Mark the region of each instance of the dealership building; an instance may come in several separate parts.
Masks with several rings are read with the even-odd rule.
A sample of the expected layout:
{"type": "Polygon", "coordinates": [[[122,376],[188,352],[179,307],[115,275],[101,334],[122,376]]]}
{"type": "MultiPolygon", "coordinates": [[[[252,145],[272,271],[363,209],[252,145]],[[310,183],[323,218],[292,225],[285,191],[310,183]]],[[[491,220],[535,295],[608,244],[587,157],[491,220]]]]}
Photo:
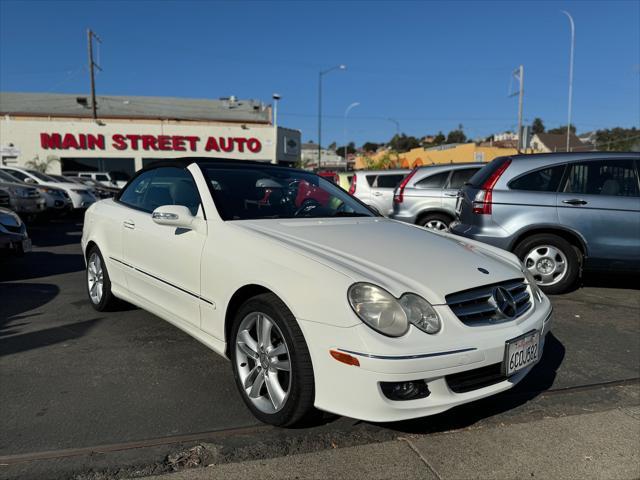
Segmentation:
{"type": "Polygon", "coordinates": [[[251,160],[292,165],[300,160],[300,131],[274,126],[271,106],[255,100],[242,100],[232,97],[217,100],[127,96],[96,96],[97,119],[93,118],[91,99],[80,95],[0,92],[0,161],[2,165],[23,166],[34,159],[40,162],[51,160],[48,171],[52,173],[84,171],[122,172],[130,175],[152,162],[164,159],[191,156],[251,160]]]}

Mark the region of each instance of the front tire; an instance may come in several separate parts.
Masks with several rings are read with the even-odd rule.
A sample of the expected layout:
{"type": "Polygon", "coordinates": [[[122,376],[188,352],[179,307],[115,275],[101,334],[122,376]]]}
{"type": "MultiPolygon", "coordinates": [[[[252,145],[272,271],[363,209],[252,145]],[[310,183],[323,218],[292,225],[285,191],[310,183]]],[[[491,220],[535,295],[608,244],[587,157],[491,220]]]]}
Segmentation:
{"type": "Polygon", "coordinates": [[[514,252],[534,278],[541,289],[547,294],[559,294],[568,291],[576,284],[580,271],[580,257],[573,245],[561,237],[553,234],[536,234],[521,241],[515,248],[514,252]]]}
{"type": "Polygon", "coordinates": [[[94,246],[89,251],[87,256],[86,282],[89,299],[94,309],[98,311],[107,311],[116,306],[117,299],[112,295],[110,278],[103,258],[99,249],[94,246]]]}
{"type": "Polygon", "coordinates": [[[230,352],[236,384],[244,402],[254,415],[262,422],[278,426],[290,426],[300,421],[313,411],[313,403],[315,395],[313,370],[308,349],[302,333],[294,316],[282,301],[272,293],[265,293],[249,299],[243,304],[235,315],[230,340],[230,352]]]}

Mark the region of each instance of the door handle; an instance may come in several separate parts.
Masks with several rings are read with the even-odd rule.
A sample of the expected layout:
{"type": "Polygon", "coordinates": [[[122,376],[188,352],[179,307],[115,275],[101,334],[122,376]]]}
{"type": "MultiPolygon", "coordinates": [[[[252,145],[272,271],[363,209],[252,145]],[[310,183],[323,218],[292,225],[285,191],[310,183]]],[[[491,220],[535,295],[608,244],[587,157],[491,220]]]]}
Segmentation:
{"type": "Polygon", "coordinates": [[[572,205],[584,205],[588,203],[587,201],[579,199],[567,199],[569,200],[564,200],[561,202],[567,204],[572,205]]]}
{"type": "Polygon", "coordinates": [[[445,192],[444,195],[448,197],[457,197],[458,195],[458,193],[445,192]]]}
{"type": "Polygon", "coordinates": [[[381,192],[373,192],[373,195],[376,196],[381,196],[384,194],[381,192]]]}
{"type": "Polygon", "coordinates": [[[135,223],[132,221],[124,221],[123,224],[124,227],[130,229],[135,229],[135,223]]]}

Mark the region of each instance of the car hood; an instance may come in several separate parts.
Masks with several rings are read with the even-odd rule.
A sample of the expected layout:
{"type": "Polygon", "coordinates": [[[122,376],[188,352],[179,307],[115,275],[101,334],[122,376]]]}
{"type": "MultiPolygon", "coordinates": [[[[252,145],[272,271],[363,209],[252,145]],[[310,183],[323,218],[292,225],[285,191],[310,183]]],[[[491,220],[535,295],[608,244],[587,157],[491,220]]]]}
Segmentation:
{"type": "Polygon", "coordinates": [[[343,218],[333,219],[250,220],[232,222],[240,228],[267,237],[298,253],[314,259],[350,277],[355,281],[367,281],[381,286],[397,296],[409,291],[423,295],[432,304],[445,304],[445,295],[480,286],[523,277],[518,264],[508,252],[502,252],[453,235],[436,233],[423,228],[383,218],[343,218]]]}

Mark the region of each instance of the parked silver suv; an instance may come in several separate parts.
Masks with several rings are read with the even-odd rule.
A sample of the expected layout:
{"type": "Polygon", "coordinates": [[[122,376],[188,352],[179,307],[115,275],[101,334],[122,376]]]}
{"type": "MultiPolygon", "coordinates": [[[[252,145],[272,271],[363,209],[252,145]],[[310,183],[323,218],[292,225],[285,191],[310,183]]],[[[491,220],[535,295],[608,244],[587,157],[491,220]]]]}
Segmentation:
{"type": "Polygon", "coordinates": [[[459,222],[451,227],[453,233],[484,242],[514,252],[545,292],[558,293],[568,290],[576,283],[582,269],[596,269],[636,271],[640,269],[640,186],[638,170],[640,162],[640,153],[589,152],[585,153],[527,155],[497,158],[477,173],[461,191],[458,203],[459,222]]]}
{"type": "Polygon", "coordinates": [[[388,216],[392,213],[393,209],[392,203],[394,190],[412,170],[407,169],[397,169],[393,170],[369,170],[355,171],[350,183],[349,193],[357,198],[367,205],[373,207],[383,215],[388,216]]]}
{"type": "Polygon", "coordinates": [[[438,230],[449,230],[449,224],[456,218],[455,211],[458,190],[486,163],[461,163],[418,167],[413,170],[395,190],[393,200],[393,212],[390,218],[438,230]]]}

